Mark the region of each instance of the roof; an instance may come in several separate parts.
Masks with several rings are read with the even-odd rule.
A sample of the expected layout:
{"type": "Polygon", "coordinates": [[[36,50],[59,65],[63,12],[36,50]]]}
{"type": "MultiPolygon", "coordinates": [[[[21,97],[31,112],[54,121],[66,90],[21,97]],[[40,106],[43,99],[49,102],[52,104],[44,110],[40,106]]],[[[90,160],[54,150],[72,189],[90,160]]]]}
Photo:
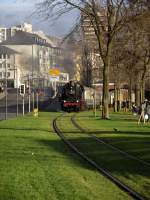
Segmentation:
{"type": "Polygon", "coordinates": [[[42,38],[36,34],[31,33],[22,31],[18,30],[20,31],[16,31],[15,35],[10,38],[6,40],[1,43],[3,45],[31,45],[35,44],[49,47],[52,47],[51,44],[47,43],[45,39],[42,38]]]}
{"type": "Polygon", "coordinates": [[[51,41],[52,41],[53,44],[55,44],[55,47],[60,46],[61,42],[62,42],[62,38],[60,38],[52,36],[46,35],[49,39],[51,41]]]}
{"type": "Polygon", "coordinates": [[[18,52],[11,49],[7,47],[0,45],[0,54],[8,54],[6,55],[18,54],[18,52]]]}

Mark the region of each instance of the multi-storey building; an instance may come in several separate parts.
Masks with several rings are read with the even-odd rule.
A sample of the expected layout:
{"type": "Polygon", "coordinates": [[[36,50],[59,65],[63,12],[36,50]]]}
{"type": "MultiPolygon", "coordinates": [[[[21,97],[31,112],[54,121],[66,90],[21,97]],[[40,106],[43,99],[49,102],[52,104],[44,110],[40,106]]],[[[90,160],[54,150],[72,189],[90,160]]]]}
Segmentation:
{"type": "Polygon", "coordinates": [[[0,42],[1,42],[7,39],[8,35],[8,30],[9,29],[0,27],[0,42]]]}
{"type": "Polygon", "coordinates": [[[11,86],[15,86],[16,87],[20,77],[19,76],[20,72],[19,74],[19,68],[17,72],[15,66],[15,58],[17,54],[17,52],[11,49],[4,46],[0,46],[0,84],[1,86],[6,84],[6,78],[7,80],[7,85],[11,87],[11,86]]]}
{"type": "Polygon", "coordinates": [[[32,24],[28,23],[24,22],[26,23],[24,23],[20,25],[14,26],[9,28],[3,27],[5,28],[1,27],[0,28],[0,42],[2,42],[9,39],[15,35],[16,33],[16,31],[22,31],[32,33],[32,24]]]}
{"type": "MultiPolygon", "coordinates": [[[[57,46],[54,47],[44,39],[38,35],[32,33],[19,30],[17,30],[13,36],[4,41],[0,44],[0,49],[7,48],[7,50],[13,51],[16,52],[15,57],[15,62],[12,61],[13,58],[10,58],[10,62],[14,63],[11,65],[15,65],[15,70],[17,67],[17,71],[19,74],[19,80],[17,84],[18,85],[26,81],[30,78],[32,78],[32,84],[36,86],[39,84],[43,86],[44,84],[44,86],[48,85],[49,79],[49,70],[51,67],[55,67],[54,64],[59,64],[61,55],[61,49],[56,47],[57,46]]],[[[1,56],[4,56],[4,53],[2,52],[1,56]]],[[[7,62],[6,60],[5,63],[7,62]]],[[[0,71],[1,73],[1,68],[0,71]]],[[[15,84],[15,79],[14,82],[15,84]]]]}
{"type": "MultiPolygon", "coordinates": [[[[94,29],[90,20],[84,13],[81,13],[81,23],[82,33],[83,51],[83,72],[86,84],[89,86],[94,83],[99,82],[102,78],[102,73],[103,63],[100,56],[98,48],[98,44],[97,39],[95,34],[94,29]]],[[[102,19],[103,21],[103,17],[102,15],[102,19]]]]}

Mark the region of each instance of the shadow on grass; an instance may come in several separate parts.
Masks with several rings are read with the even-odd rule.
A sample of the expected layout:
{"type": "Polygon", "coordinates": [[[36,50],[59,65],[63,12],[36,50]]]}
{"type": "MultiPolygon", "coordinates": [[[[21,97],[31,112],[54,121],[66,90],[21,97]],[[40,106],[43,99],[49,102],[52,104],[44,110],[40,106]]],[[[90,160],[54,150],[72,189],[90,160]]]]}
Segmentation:
{"type": "Polygon", "coordinates": [[[112,130],[108,131],[98,130],[94,131],[96,130],[92,131],[93,130],[88,131],[88,133],[101,134],[109,134],[107,135],[111,134],[109,135],[114,134],[123,134],[130,135],[128,134],[135,135],[139,135],[143,136],[146,135],[150,135],[150,132],[144,131],[145,132],[137,131],[120,131],[116,129],[117,130],[111,131],[112,130]]]}
{"type": "MultiPolygon", "coordinates": [[[[146,198],[150,196],[150,168],[134,160],[131,160],[123,156],[118,153],[111,151],[103,145],[98,145],[89,138],[88,137],[86,138],[80,138],[70,139],[69,141],[75,145],[79,150],[81,152],[82,152],[91,159],[96,162],[99,166],[112,173],[112,175],[119,179],[132,188],[145,196],[146,198]]],[[[61,141],[55,141],[39,140],[38,142],[43,144],[49,148],[51,149],[52,148],[65,156],[67,156],[73,164],[81,167],[86,169],[95,170],[94,167],[91,166],[84,160],[72,150],[71,151],[69,147],[62,148],[61,141]]]]}
{"type": "Polygon", "coordinates": [[[119,115],[115,116],[114,114],[112,117],[111,115],[109,119],[104,119],[100,116],[96,115],[98,116],[95,117],[94,113],[93,115],[77,116],[77,118],[90,119],[97,120],[112,121],[133,121],[137,122],[138,121],[138,117],[134,117],[133,115],[123,116],[122,114],[119,118],[119,115]]]}
{"type": "MultiPolygon", "coordinates": [[[[7,130],[22,131],[42,131],[52,133],[52,130],[45,129],[31,128],[18,128],[4,127],[0,127],[0,130],[7,130]]],[[[78,130],[77,132],[76,130],[74,131],[70,130],[72,131],[64,131],[64,133],[70,133],[70,132],[74,134],[79,134],[77,133],[81,134],[82,133],[78,130]]],[[[85,134],[84,132],[83,134],[85,134]]]]}
{"type": "Polygon", "coordinates": [[[51,130],[44,129],[40,129],[36,128],[38,129],[34,128],[18,128],[4,127],[0,127],[0,130],[8,130],[21,131],[42,131],[51,133],[51,130]]]}
{"type": "MultiPolygon", "coordinates": [[[[143,176],[148,177],[150,178],[150,168],[146,166],[144,166],[140,163],[137,161],[129,159],[119,153],[116,152],[109,149],[102,144],[98,144],[89,137],[85,138],[78,138],[70,139],[69,141],[75,145],[81,152],[83,152],[100,165],[113,173],[123,175],[121,176],[134,175],[139,175],[143,176]]],[[[67,153],[69,157],[70,158],[74,160],[74,156],[73,154],[71,158],[69,153],[67,152],[71,150],[68,146],[65,150],[61,148],[62,146],[60,141],[38,140],[38,142],[43,144],[51,149],[52,148],[62,154],[65,154],[66,157],[67,153]]],[[[76,164],[82,164],[77,162],[76,164]]],[[[83,164],[81,165],[85,167],[83,164]]],[[[71,151],[74,152],[72,149],[71,151]]]]}
{"type": "MultiPolygon", "coordinates": [[[[83,137],[77,137],[69,140],[82,152],[83,152],[102,167],[108,170],[112,173],[117,177],[121,177],[127,182],[132,178],[136,185],[140,185],[139,187],[139,191],[146,191],[149,196],[150,194],[150,180],[147,178],[150,178],[150,169],[134,161],[129,160],[122,156],[115,153],[111,150],[111,151],[103,145],[95,144],[97,143],[90,138],[92,137],[81,138],[83,137]],[[140,179],[136,178],[134,176],[140,176],[140,179]]],[[[40,162],[44,162],[45,165],[47,165],[51,162],[56,162],[56,165],[64,163],[58,160],[66,157],[68,161],[72,163],[72,169],[74,164],[76,166],[94,171],[95,169],[77,155],[59,139],[52,139],[54,140],[46,139],[39,139],[35,137],[33,138],[27,138],[25,143],[21,147],[22,143],[17,143],[14,150],[9,152],[6,151],[3,157],[5,159],[13,159],[13,160],[17,159],[22,161],[27,160],[35,159],[40,162]],[[31,152],[34,152],[34,156],[32,156],[31,152]],[[30,140],[30,145],[29,143],[30,140]]],[[[43,129],[29,129],[10,129],[13,130],[26,130],[30,131],[31,130],[51,132],[49,130],[43,129]]]]}

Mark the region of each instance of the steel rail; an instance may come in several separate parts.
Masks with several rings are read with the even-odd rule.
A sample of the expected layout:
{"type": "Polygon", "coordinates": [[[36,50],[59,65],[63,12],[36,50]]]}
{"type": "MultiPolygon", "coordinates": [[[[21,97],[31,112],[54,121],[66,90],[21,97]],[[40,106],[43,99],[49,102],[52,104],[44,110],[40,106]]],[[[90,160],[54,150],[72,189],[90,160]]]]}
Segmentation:
{"type": "Polygon", "coordinates": [[[78,124],[77,123],[74,118],[76,117],[74,116],[70,118],[72,119],[71,120],[74,126],[80,130],[80,131],[85,133],[89,135],[89,136],[93,138],[100,143],[101,143],[114,150],[117,152],[119,152],[119,153],[124,155],[128,158],[133,159],[131,160],[135,160],[148,167],[150,167],[150,163],[147,162],[139,158],[124,151],[113,145],[106,142],[102,139],[99,138],[95,135],[91,133],[87,133],[89,132],[87,131],[78,124]]]}
{"type": "Polygon", "coordinates": [[[123,191],[127,193],[128,195],[137,200],[146,200],[146,198],[142,196],[138,193],[132,189],[115,177],[107,170],[103,168],[94,161],[87,156],[85,154],[78,150],[78,148],[74,145],[64,136],[63,132],[59,129],[57,125],[57,121],[58,117],[56,117],[53,121],[53,128],[54,130],[57,134],[64,142],[68,147],[76,153],[82,158],[86,161],[92,166],[96,169],[102,174],[106,177],[112,182],[116,185],[123,191]]]}

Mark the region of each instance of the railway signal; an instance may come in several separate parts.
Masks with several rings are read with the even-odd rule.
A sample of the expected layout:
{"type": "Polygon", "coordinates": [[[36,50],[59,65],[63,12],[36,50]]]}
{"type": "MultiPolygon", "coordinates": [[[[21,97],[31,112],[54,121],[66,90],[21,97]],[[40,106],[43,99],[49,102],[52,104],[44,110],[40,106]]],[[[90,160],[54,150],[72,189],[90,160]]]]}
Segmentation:
{"type": "Polygon", "coordinates": [[[22,97],[23,102],[22,103],[22,111],[24,116],[24,102],[25,88],[25,84],[21,84],[19,88],[20,90],[20,94],[22,97]]]}
{"type": "Polygon", "coordinates": [[[20,87],[20,95],[25,95],[25,84],[21,84],[20,87]]]}

